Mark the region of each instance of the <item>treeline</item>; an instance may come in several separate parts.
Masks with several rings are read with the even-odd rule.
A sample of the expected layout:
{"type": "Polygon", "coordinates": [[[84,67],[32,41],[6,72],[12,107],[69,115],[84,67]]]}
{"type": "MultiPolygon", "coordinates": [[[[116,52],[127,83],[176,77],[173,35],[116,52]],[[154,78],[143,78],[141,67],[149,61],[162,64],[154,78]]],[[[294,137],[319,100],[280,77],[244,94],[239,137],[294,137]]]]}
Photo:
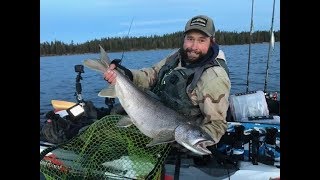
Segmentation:
{"type": "MultiPolygon", "coordinates": [[[[173,33],[169,34],[165,34],[161,36],[157,35],[150,36],[134,37],[116,37],[96,39],[88,41],[84,43],[78,44],[79,43],[74,44],[72,40],[70,44],[67,44],[61,41],[57,41],[46,42],[40,43],[40,56],[64,55],[69,54],[99,53],[99,44],[108,52],[130,51],[139,50],[162,49],[178,48],[182,46],[183,40],[183,31],[173,33]]],[[[221,45],[249,44],[250,32],[232,32],[216,31],[216,42],[221,45]]],[[[252,34],[251,43],[255,43],[270,42],[270,31],[257,31],[252,34]]],[[[275,41],[280,41],[280,30],[279,30],[275,32],[274,31],[275,41]]]]}

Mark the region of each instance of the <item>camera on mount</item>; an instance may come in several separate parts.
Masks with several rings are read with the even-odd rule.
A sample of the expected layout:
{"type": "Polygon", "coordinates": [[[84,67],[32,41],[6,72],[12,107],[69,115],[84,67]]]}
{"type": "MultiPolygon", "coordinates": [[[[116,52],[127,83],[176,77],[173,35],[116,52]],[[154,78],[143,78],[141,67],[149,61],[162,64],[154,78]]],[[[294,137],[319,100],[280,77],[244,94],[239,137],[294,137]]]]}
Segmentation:
{"type": "Polygon", "coordinates": [[[84,66],[82,65],[75,65],[75,72],[82,73],[84,73],[84,66]]]}

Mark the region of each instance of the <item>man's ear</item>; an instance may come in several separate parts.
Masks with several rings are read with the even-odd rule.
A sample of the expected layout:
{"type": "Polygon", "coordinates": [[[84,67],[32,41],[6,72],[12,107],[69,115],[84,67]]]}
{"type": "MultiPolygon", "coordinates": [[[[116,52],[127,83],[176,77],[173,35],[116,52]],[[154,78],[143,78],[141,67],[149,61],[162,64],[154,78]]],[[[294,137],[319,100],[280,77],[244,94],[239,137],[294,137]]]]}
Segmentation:
{"type": "Polygon", "coordinates": [[[210,39],[211,45],[212,47],[215,43],[215,37],[211,37],[210,39]]]}

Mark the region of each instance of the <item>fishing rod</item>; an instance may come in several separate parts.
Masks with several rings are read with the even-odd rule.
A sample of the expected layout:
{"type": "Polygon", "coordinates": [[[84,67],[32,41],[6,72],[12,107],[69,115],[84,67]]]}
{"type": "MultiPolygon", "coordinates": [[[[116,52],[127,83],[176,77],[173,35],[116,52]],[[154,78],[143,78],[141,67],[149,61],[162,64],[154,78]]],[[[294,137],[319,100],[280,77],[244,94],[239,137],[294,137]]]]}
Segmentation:
{"type": "Polygon", "coordinates": [[[273,28],[274,18],[275,2],[275,0],[273,2],[273,8],[272,19],[270,33],[270,40],[268,52],[267,66],[266,69],[265,81],[264,86],[264,91],[266,94],[267,86],[267,81],[268,77],[269,65],[271,50],[271,46],[274,50],[274,40],[275,42],[273,28]]]}
{"type": "MultiPolygon", "coordinates": [[[[131,30],[132,24],[133,23],[133,20],[134,18],[132,18],[131,23],[127,34],[127,36],[126,36],[128,39],[130,31],[131,30]]],[[[120,62],[122,61],[124,55],[124,45],[123,45],[123,52],[122,52],[121,61],[120,62]]],[[[124,43],[123,43],[124,44],[124,43]]]]}
{"type": "MultiPolygon", "coordinates": [[[[105,104],[110,108],[108,109],[112,109],[114,107],[115,99],[116,98],[111,98],[105,97],[105,104]]],[[[121,64],[122,61],[124,56],[124,49],[125,51],[123,40],[122,38],[122,43],[123,49],[121,57],[121,59],[114,59],[114,62],[115,60],[117,64],[121,64]]],[[[132,26],[133,20],[135,18],[132,18],[129,28],[128,32],[126,37],[128,37],[132,26]]]]}
{"type": "Polygon", "coordinates": [[[253,31],[253,14],[254,0],[252,0],[252,4],[251,19],[250,31],[249,40],[249,51],[248,64],[247,73],[247,77],[246,92],[250,91],[249,90],[249,71],[250,67],[251,55],[251,42],[253,31]]]}

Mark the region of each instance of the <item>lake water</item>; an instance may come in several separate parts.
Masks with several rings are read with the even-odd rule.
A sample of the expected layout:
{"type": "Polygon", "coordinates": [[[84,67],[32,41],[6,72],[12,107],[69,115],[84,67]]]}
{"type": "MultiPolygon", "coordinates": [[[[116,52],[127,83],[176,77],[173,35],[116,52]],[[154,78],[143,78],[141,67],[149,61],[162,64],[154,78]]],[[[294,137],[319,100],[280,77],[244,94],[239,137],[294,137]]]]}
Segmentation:
{"type": "MultiPolygon", "coordinates": [[[[40,57],[40,115],[52,110],[51,101],[52,99],[76,102],[75,89],[75,85],[77,73],[75,71],[74,66],[78,64],[82,64],[83,60],[87,58],[99,58],[99,54],[84,54],[80,55],[57,56],[45,57],[40,57]]],[[[246,91],[249,45],[236,45],[222,46],[221,44],[220,49],[224,51],[226,56],[230,72],[230,77],[232,85],[231,92],[232,94],[246,91]]],[[[249,78],[249,90],[263,90],[264,86],[267,64],[269,43],[262,43],[260,44],[251,44],[251,58],[249,78]]],[[[107,83],[102,79],[102,74],[84,67],[84,73],[81,74],[82,78],[82,95],[84,100],[91,100],[96,107],[105,107],[104,98],[98,97],[97,95],[99,91],[107,86],[107,83]]],[[[156,50],[140,51],[124,52],[124,56],[122,64],[128,68],[137,69],[145,67],[149,67],[164,58],[175,49],[166,49],[164,50],[156,50]]],[[[276,42],[274,51],[271,52],[269,62],[269,69],[267,91],[275,91],[280,92],[280,43],[276,42]]],[[[108,53],[111,59],[117,58],[121,58],[123,52],[119,52],[115,53],[108,53]]]]}

